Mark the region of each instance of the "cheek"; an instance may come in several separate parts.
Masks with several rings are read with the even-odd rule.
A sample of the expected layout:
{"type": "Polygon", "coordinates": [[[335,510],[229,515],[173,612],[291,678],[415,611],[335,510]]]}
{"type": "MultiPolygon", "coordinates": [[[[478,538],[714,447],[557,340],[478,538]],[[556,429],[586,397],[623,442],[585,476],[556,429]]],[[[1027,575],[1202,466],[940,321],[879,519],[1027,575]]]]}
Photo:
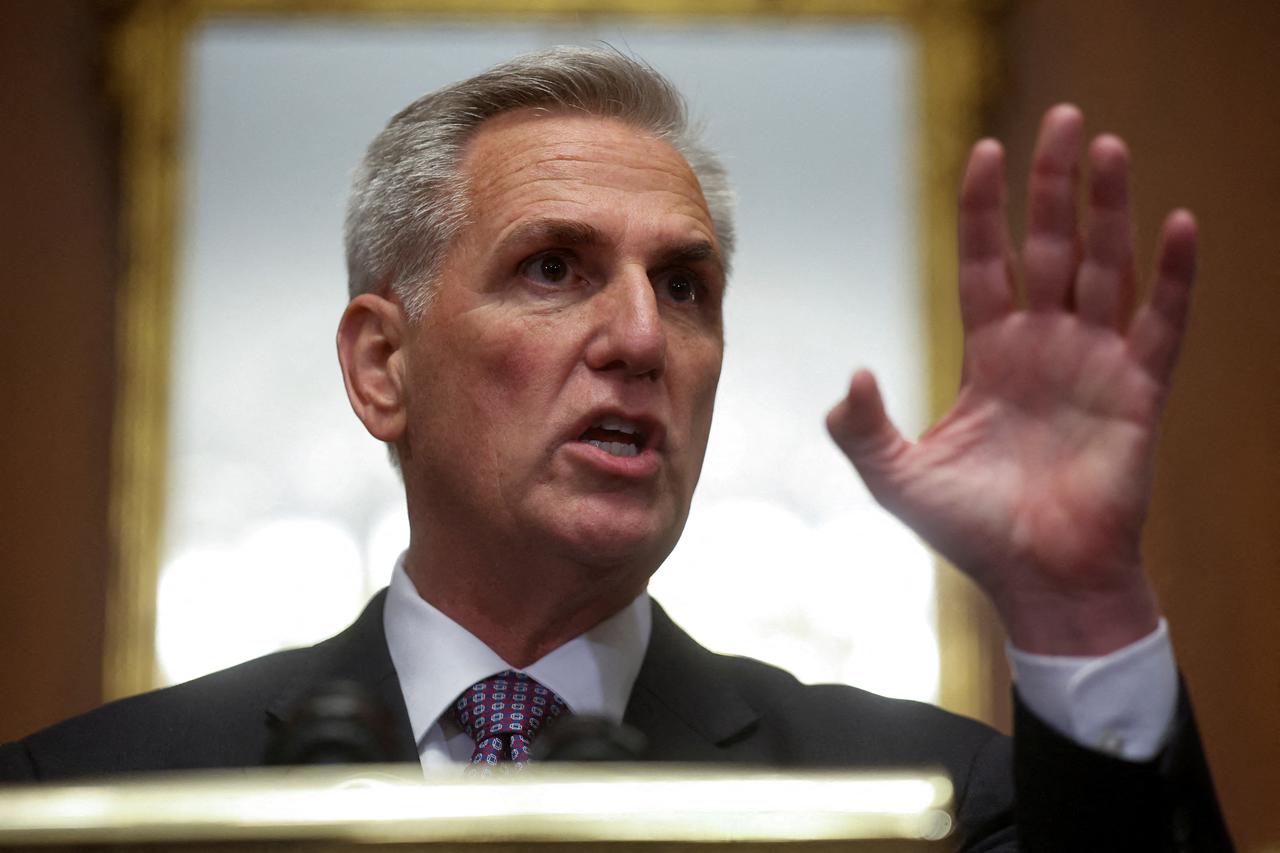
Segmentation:
{"type": "Polygon", "coordinates": [[[698,341],[698,345],[689,349],[690,356],[686,361],[687,368],[684,380],[684,391],[686,395],[691,438],[697,451],[696,455],[700,459],[706,447],[722,363],[723,348],[718,340],[710,341],[703,339],[698,341]]]}
{"type": "Polygon", "coordinates": [[[549,413],[548,408],[572,367],[570,336],[562,329],[552,329],[549,324],[535,321],[485,323],[474,329],[475,333],[467,346],[470,378],[469,387],[459,390],[472,396],[493,419],[505,421],[534,422],[544,419],[549,413]]]}
{"type": "Polygon", "coordinates": [[[696,354],[692,360],[692,383],[694,387],[693,394],[698,413],[709,421],[714,402],[723,361],[723,341],[719,336],[701,335],[692,350],[696,354]]]}
{"type": "Polygon", "coordinates": [[[716,389],[716,382],[712,381],[697,402],[697,409],[695,413],[695,427],[697,438],[697,459],[700,467],[707,448],[713,415],[716,389]]]}

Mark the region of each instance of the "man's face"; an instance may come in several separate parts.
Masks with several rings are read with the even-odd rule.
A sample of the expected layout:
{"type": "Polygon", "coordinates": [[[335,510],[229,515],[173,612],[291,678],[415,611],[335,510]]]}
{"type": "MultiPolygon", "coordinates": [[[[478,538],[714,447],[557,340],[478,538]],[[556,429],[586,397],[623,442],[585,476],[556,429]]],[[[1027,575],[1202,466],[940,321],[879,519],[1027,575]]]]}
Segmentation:
{"type": "Polygon", "coordinates": [[[434,302],[408,334],[405,373],[408,424],[402,446],[411,517],[432,536],[504,553],[555,556],[589,566],[624,566],[647,577],[669,553],[681,532],[704,456],[723,351],[721,311],[725,277],[714,228],[696,178],[676,150],[613,119],[525,111],[492,118],[473,138],[463,164],[471,189],[471,221],[446,257],[434,302]]]}

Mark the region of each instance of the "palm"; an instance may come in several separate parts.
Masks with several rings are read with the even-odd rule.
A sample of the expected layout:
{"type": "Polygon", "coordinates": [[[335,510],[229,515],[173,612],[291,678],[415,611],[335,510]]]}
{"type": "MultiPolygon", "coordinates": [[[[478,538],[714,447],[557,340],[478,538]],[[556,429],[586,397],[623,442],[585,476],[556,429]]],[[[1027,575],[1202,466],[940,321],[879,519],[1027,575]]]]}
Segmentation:
{"type": "Polygon", "coordinates": [[[876,497],[987,591],[1010,624],[1027,615],[1007,612],[1028,601],[1071,600],[1145,587],[1138,545],[1147,505],[1157,423],[1183,326],[1194,257],[1194,224],[1186,213],[1175,214],[1167,221],[1152,299],[1128,321],[1133,282],[1126,181],[1127,155],[1118,139],[1099,139],[1093,145],[1089,229],[1080,252],[1075,220],[1075,151],[1079,145],[1080,116],[1072,108],[1059,108],[1046,116],[1032,176],[1028,236],[1021,258],[1027,308],[1016,307],[1005,232],[1000,150],[993,142],[976,145],[962,191],[960,229],[960,300],[966,334],[962,388],[952,410],[916,443],[906,442],[886,419],[873,378],[863,371],[854,378],[849,395],[827,418],[833,435],[876,497]]]}
{"type": "Polygon", "coordinates": [[[980,579],[988,566],[1034,565],[1053,579],[1069,580],[1075,573],[1097,572],[1118,559],[1137,562],[1133,551],[1144,508],[1150,443],[1158,396],[1152,382],[1125,357],[1122,341],[1104,331],[1085,326],[1070,316],[1023,315],[1004,318],[975,333],[968,343],[968,378],[952,411],[911,450],[900,474],[899,506],[904,515],[959,566],[980,579]]]}

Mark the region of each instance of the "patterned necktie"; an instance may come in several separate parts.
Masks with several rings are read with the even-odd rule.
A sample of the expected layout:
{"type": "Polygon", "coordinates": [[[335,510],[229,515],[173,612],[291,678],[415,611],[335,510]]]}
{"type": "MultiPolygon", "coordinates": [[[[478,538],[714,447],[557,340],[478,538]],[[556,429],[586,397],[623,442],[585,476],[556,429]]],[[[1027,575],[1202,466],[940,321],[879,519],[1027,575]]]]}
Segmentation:
{"type": "Polygon", "coordinates": [[[568,711],[567,706],[559,696],[524,673],[508,670],[489,677],[471,686],[454,703],[454,714],[459,724],[477,743],[470,762],[474,765],[494,765],[510,762],[522,764],[528,761],[530,748],[537,731],[548,720],[568,711]]]}

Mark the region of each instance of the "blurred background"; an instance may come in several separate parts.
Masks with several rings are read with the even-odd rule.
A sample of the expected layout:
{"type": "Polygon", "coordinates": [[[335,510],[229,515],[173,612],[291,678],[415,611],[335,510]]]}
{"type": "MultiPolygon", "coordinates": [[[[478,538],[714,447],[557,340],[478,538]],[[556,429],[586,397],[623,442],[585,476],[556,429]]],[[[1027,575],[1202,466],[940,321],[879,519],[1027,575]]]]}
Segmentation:
{"type": "MultiPolygon", "coordinates": [[[[1280,251],[1279,240],[1280,152],[1280,5],[1257,0],[1220,4],[1030,0],[991,7],[1000,70],[981,119],[983,130],[1007,141],[1016,227],[1025,164],[1042,109],[1062,99],[1082,105],[1091,130],[1123,134],[1135,152],[1140,257],[1149,259],[1158,218],[1176,204],[1194,209],[1202,222],[1204,253],[1193,320],[1166,422],[1147,547],[1231,826],[1244,851],[1280,841],[1280,620],[1274,615],[1280,592],[1280,251]]],[[[106,73],[105,34],[128,4],[79,2],[0,3],[0,252],[4,321],[0,344],[3,468],[0,472],[0,741],[101,703],[107,590],[115,550],[109,512],[116,381],[118,285],[127,259],[120,250],[122,121],[106,73]]],[[[159,653],[164,664],[165,595],[174,601],[169,631],[209,660],[174,659],[166,678],[181,678],[265,649],[231,631],[209,640],[246,582],[295,588],[298,580],[253,572],[301,538],[314,546],[309,565],[333,564],[329,589],[348,588],[348,601],[383,583],[400,536],[395,505],[374,497],[347,501],[362,508],[355,539],[316,520],[342,513],[332,506],[228,535],[240,554],[231,557],[197,541],[215,525],[205,513],[214,472],[237,484],[249,476],[226,468],[238,453],[208,461],[220,429],[194,437],[189,463],[171,455],[174,496],[163,564],[178,567],[160,587],[159,653]],[[189,579],[222,573],[210,588],[183,586],[189,579]]],[[[710,466],[699,501],[708,542],[722,542],[735,528],[787,533],[741,546],[803,567],[821,564],[795,543],[835,522],[818,512],[834,503],[857,520],[859,547],[921,570],[895,587],[924,624],[933,601],[926,556],[843,484],[780,476],[786,460],[807,455],[801,445],[760,464],[782,504],[741,500],[710,466]]],[[[261,253],[278,244],[253,218],[265,203],[229,189],[227,174],[245,165],[226,121],[250,119],[221,93],[195,89],[194,128],[206,127],[207,172],[192,171],[193,200],[224,195],[233,215],[185,211],[186,228],[234,226],[231,256],[182,257],[188,276],[253,288],[274,269],[261,253]]],[[[885,174],[855,176],[856,191],[883,184],[889,200],[910,192],[909,146],[914,130],[886,97],[905,84],[910,49],[882,30],[867,37],[878,66],[829,50],[858,75],[859,93],[829,93],[829,99],[881,107],[883,121],[838,109],[822,121],[877,122],[878,139],[847,133],[851,158],[873,143],[886,147],[885,174]]],[[[907,636],[885,636],[902,618],[879,623],[860,610],[860,635],[816,632],[839,671],[810,674],[926,699],[936,691],[936,654],[907,636]],[[907,678],[900,667],[875,667],[902,654],[923,667],[907,678]]],[[[891,405],[910,430],[921,428],[926,404],[910,394],[920,353],[891,345],[913,320],[888,312],[862,321],[873,343],[862,352],[836,352],[813,378],[848,372],[850,356],[906,378],[891,405]]],[[[356,496],[395,486],[374,445],[362,459],[322,438],[301,447],[285,436],[270,454],[357,463],[383,482],[357,485],[333,466],[303,465],[342,482],[298,481],[298,491],[356,496]]],[[[216,32],[193,56],[197,83],[282,65],[275,47],[216,32]]],[[[183,327],[183,314],[210,316],[179,304],[175,313],[175,359],[191,359],[190,382],[174,382],[175,424],[209,422],[217,407],[182,395],[215,385],[218,371],[200,365],[198,329],[183,327]]],[[[688,596],[688,628],[711,644],[803,668],[812,646],[788,650],[780,641],[751,646],[756,629],[715,638],[690,623],[702,590],[660,592],[676,611],[688,596]]],[[[857,574],[815,573],[781,573],[779,623],[793,601],[858,597],[857,574]]],[[[283,246],[301,269],[334,278],[321,303],[275,312],[293,325],[306,312],[340,312],[341,260],[317,257],[298,244],[283,246]]],[[[377,118],[355,123],[353,148],[335,153],[337,190],[362,146],[396,105],[433,84],[428,82],[361,108],[377,118]]],[[[870,291],[914,273],[911,253],[885,247],[878,268],[857,260],[851,278],[870,291]]],[[[915,232],[908,212],[887,214],[869,248],[898,246],[915,232]]],[[[261,340],[262,332],[233,325],[213,337],[213,351],[261,340]]],[[[992,678],[988,717],[1007,727],[1007,682],[992,678]]],[[[742,468],[744,435],[712,438],[725,449],[724,471],[742,468]]],[[[993,671],[1001,668],[999,633],[991,628],[980,641],[993,671]]],[[[668,59],[635,42],[631,47],[688,88],[668,59]]],[[[803,390],[778,387],[790,407],[817,404],[803,390]]],[[[271,642],[304,642],[326,622],[271,642]]],[[[710,128],[713,141],[733,145],[733,128],[710,128]]],[[[717,430],[754,415],[726,417],[722,398],[717,430]]],[[[748,299],[738,323],[758,329],[748,299]]],[[[840,230],[865,236],[854,212],[840,230]]],[[[828,606],[827,617],[803,617],[809,626],[838,622],[828,606]]],[[[261,519],[268,508],[245,505],[245,518],[261,519]]],[[[706,563],[690,538],[688,565],[706,563]]],[[[699,111],[714,121],[724,108],[714,103],[699,111]]],[[[747,361],[743,376],[757,377],[762,364],[747,361]]],[[[776,267],[762,271],[775,280],[792,270],[776,267]]],[[[706,68],[690,72],[689,81],[709,80],[706,68]]],[[[831,468],[817,450],[814,471],[831,468]]],[[[351,615],[334,604],[335,624],[351,615]]],[[[271,483],[242,491],[260,497],[271,483]]]]}

